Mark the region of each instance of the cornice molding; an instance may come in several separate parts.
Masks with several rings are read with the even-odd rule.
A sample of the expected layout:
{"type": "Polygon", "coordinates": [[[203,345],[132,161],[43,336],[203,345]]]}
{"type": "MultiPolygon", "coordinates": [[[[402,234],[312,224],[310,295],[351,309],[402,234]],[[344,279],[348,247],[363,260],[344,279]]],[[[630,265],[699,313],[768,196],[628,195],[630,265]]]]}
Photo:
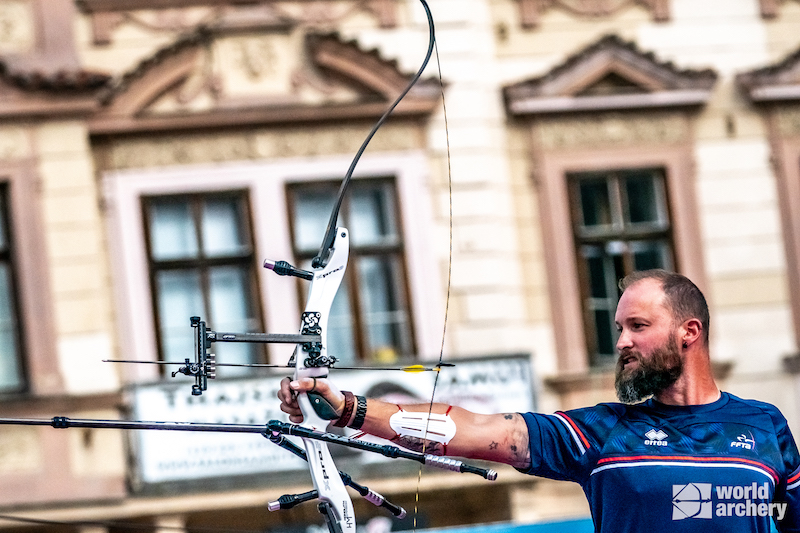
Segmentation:
{"type": "Polygon", "coordinates": [[[97,95],[110,81],[109,75],[91,71],[81,70],[68,71],[62,70],[49,74],[41,71],[13,71],[0,59],[0,118],[81,116],[91,114],[99,107],[97,95]]]}
{"type": "Polygon", "coordinates": [[[713,70],[678,69],[674,64],[657,60],[653,54],[640,51],[634,43],[625,41],[614,35],[607,35],[568,58],[546,74],[504,87],[504,93],[508,114],[516,116],[593,111],[604,111],[655,108],[691,107],[703,105],[708,99],[717,77],[713,70]]]}
{"type": "Polygon", "coordinates": [[[754,103],[762,103],[794,101],[800,100],[800,47],[783,59],[771,65],[749,71],[736,76],[736,82],[747,97],[754,103]]]}
{"type": "Polygon", "coordinates": [[[780,14],[780,9],[783,4],[790,0],[759,0],[759,5],[762,18],[767,19],[777,18],[780,14]]]}

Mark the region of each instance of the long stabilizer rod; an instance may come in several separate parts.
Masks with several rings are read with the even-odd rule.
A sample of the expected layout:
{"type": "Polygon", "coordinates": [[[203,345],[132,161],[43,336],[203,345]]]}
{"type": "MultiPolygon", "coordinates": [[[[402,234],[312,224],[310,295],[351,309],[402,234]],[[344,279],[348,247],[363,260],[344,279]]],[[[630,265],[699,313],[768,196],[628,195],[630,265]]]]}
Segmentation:
{"type": "Polygon", "coordinates": [[[380,445],[334,434],[315,431],[293,424],[272,420],[265,426],[261,425],[179,422],[135,421],[89,419],[73,419],[58,416],[51,419],[0,418],[0,425],[25,425],[50,426],[60,429],[81,427],[86,428],[109,428],[135,430],[158,430],[265,434],[266,431],[314,439],[380,454],[390,458],[405,458],[427,465],[452,471],[476,474],[493,481],[497,478],[497,471],[471,466],[453,458],[408,451],[391,445],[380,445]]]}

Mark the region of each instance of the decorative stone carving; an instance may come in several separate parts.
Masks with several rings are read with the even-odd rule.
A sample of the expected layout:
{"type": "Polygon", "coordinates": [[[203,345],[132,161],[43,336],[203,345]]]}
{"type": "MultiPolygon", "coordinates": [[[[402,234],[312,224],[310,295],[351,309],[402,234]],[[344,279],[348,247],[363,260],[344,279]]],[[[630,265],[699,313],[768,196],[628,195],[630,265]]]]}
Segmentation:
{"type": "Polygon", "coordinates": [[[539,25],[541,13],[546,10],[555,7],[561,8],[581,16],[596,17],[606,17],[612,15],[621,10],[632,5],[639,5],[651,11],[654,21],[668,21],[670,17],[669,6],[669,0],[517,0],[522,28],[533,28],[539,25]]]}
{"type": "Polygon", "coordinates": [[[192,164],[253,159],[255,153],[253,135],[235,134],[225,135],[221,134],[206,136],[166,136],[158,138],[145,138],[116,143],[112,146],[110,162],[114,169],[159,167],[192,164]]]}
{"type": "MultiPolygon", "coordinates": [[[[359,148],[367,129],[348,125],[344,126],[308,128],[298,127],[269,130],[263,129],[249,133],[240,133],[186,136],[166,136],[124,140],[112,144],[110,162],[112,169],[165,167],[169,166],[277,158],[351,154],[359,148]]],[[[401,125],[386,124],[370,144],[370,150],[375,152],[419,149],[422,137],[416,129],[401,125]]]]}
{"type": "Polygon", "coordinates": [[[22,427],[4,428],[4,432],[0,432],[0,474],[23,473],[31,473],[39,471],[43,467],[44,458],[39,436],[36,427],[22,427]]]}
{"type": "Polygon", "coordinates": [[[800,135],[800,105],[784,105],[775,108],[779,133],[783,136],[787,137],[791,137],[800,135]]]}
{"type": "Polygon", "coordinates": [[[21,127],[7,126],[0,128],[0,161],[9,161],[23,159],[31,156],[31,149],[29,136],[25,129],[21,127]]]}
{"type": "Polygon", "coordinates": [[[0,53],[4,54],[13,53],[23,53],[29,51],[33,46],[35,38],[35,28],[31,2],[26,0],[6,0],[0,3],[0,53]]]}
{"type": "Polygon", "coordinates": [[[610,114],[590,115],[575,118],[545,119],[537,122],[535,127],[540,145],[544,150],[557,150],[614,146],[618,147],[650,144],[667,145],[679,144],[688,140],[690,135],[690,128],[685,117],[677,113],[645,114],[635,115],[610,114]]]}
{"type": "Polygon", "coordinates": [[[110,44],[114,32],[123,22],[151,32],[184,33],[194,31],[198,26],[203,25],[223,30],[234,28],[256,30],[267,30],[282,26],[300,26],[319,31],[329,31],[357,12],[367,13],[373,17],[381,28],[391,28],[397,25],[396,0],[346,0],[342,2],[333,2],[278,0],[264,0],[242,3],[226,0],[78,0],[79,8],[91,15],[95,44],[110,44]]]}
{"type": "Polygon", "coordinates": [[[279,72],[276,65],[279,60],[276,45],[268,36],[258,36],[253,38],[242,39],[237,43],[240,57],[239,64],[241,68],[249,78],[256,80],[275,75],[279,72]]]}
{"type": "MultiPolygon", "coordinates": [[[[91,119],[90,128],[94,134],[217,127],[350,119],[378,118],[407,85],[413,75],[400,72],[395,61],[383,58],[377,50],[362,50],[356,41],[344,41],[336,33],[319,34],[295,28],[288,31],[274,31],[265,35],[238,31],[225,33],[215,29],[202,29],[184,36],[145,59],[110,86],[102,99],[104,108],[91,119]]],[[[394,110],[394,116],[419,116],[429,114],[438,103],[441,93],[438,80],[429,78],[419,81],[394,110]]]]}

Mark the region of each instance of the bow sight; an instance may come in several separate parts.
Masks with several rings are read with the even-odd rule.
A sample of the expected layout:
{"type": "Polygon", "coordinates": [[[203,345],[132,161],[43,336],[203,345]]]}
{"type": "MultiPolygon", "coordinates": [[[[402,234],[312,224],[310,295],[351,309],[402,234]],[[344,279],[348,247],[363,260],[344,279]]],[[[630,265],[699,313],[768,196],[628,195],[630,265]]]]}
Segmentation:
{"type": "MultiPolygon", "coordinates": [[[[192,387],[192,395],[201,395],[207,388],[207,380],[216,378],[216,368],[224,366],[281,368],[285,365],[217,363],[215,354],[211,353],[211,345],[215,342],[260,343],[272,343],[295,344],[307,355],[303,363],[308,367],[330,366],[337,360],[332,357],[321,357],[322,343],[319,312],[305,312],[302,316],[301,334],[240,333],[216,332],[208,329],[205,322],[198,315],[190,318],[191,325],[194,330],[194,362],[187,358],[184,363],[168,362],[157,362],[161,364],[183,364],[177,371],[171,373],[172,377],[181,374],[195,377],[195,383],[192,387]]],[[[140,362],[138,361],[106,360],[110,362],[140,362]]],[[[291,359],[286,367],[294,366],[291,359]]],[[[292,357],[296,357],[297,351],[292,357]]]]}

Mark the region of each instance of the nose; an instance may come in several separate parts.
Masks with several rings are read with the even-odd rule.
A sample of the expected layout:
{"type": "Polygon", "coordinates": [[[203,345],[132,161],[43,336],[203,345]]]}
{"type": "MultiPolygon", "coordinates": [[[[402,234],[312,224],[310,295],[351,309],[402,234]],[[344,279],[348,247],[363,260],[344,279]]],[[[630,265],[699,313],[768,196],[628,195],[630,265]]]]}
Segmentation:
{"type": "Polygon", "coordinates": [[[619,336],[617,340],[616,347],[618,353],[627,348],[632,348],[631,338],[626,329],[627,328],[622,328],[620,332],[619,331],[619,336]]]}

